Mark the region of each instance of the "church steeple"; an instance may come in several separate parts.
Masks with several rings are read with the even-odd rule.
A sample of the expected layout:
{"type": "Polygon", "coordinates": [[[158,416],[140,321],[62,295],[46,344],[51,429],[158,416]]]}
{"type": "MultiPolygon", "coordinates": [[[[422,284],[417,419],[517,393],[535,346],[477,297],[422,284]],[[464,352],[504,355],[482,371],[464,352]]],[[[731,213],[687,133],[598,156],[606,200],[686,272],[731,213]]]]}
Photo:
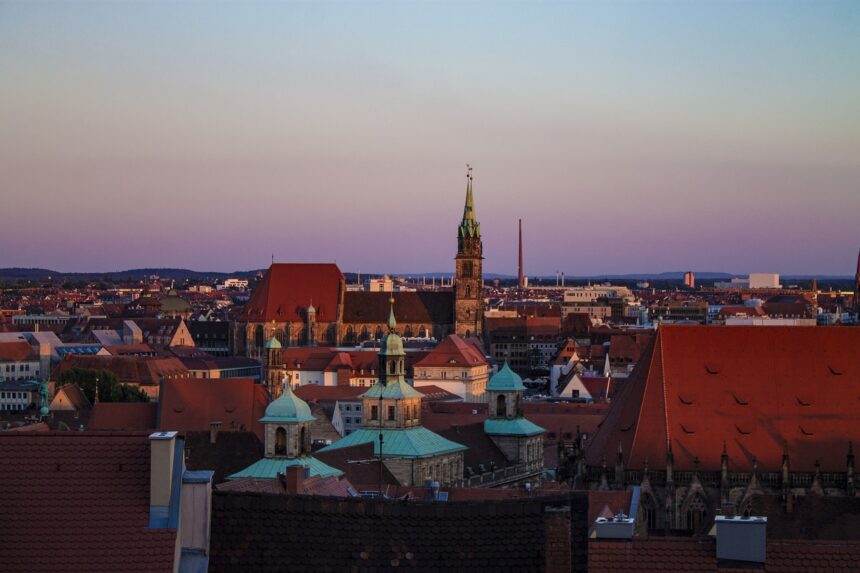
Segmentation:
{"type": "Polygon", "coordinates": [[[455,294],[455,333],[462,337],[480,336],[483,324],[482,269],[482,247],[480,225],[476,218],[472,185],[472,168],[467,164],[467,175],[466,198],[462,220],[458,228],[456,265],[455,294]]]}
{"type": "Polygon", "coordinates": [[[470,165],[467,165],[467,180],[466,197],[462,221],[459,227],[459,237],[480,237],[480,224],[476,218],[472,186],[472,169],[470,165]]]}

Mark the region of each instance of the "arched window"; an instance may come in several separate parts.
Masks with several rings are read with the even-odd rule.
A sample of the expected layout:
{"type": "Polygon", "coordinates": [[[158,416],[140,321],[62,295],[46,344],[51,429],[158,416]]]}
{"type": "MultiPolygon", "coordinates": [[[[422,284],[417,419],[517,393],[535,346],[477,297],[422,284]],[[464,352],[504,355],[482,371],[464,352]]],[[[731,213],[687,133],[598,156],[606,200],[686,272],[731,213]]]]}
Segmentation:
{"type": "Polygon", "coordinates": [[[471,298],[472,294],[471,293],[471,287],[470,285],[466,285],[466,298],[471,298]]]}
{"type": "Polygon", "coordinates": [[[299,452],[301,454],[308,453],[308,449],[306,443],[306,427],[302,426],[300,431],[300,435],[299,452]]]}
{"type": "Polygon", "coordinates": [[[365,341],[369,339],[369,334],[368,330],[366,326],[362,326],[361,330],[360,339],[361,341],[365,341]]]}
{"type": "Polygon", "coordinates": [[[380,340],[382,338],[383,334],[382,329],[381,327],[377,327],[376,331],[374,336],[376,340],[380,340]]]}
{"type": "Polygon", "coordinates": [[[276,428],[275,451],[275,455],[286,455],[286,430],[282,427],[276,428]]]}
{"type": "Polygon", "coordinates": [[[255,330],[255,334],[254,338],[255,344],[258,348],[262,348],[264,345],[264,329],[262,325],[258,325],[255,330]]]}
{"type": "Polygon", "coordinates": [[[502,394],[497,397],[496,410],[497,416],[502,417],[507,415],[507,411],[506,396],[502,394]]]}
{"type": "Polygon", "coordinates": [[[387,369],[389,374],[393,375],[395,372],[395,363],[394,361],[390,361],[389,360],[387,369]]]}
{"type": "Polygon", "coordinates": [[[347,343],[354,343],[355,341],[355,332],[352,326],[348,326],[346,330],[345,336],[345,340],[343,340],[347,343]]]}
{"type": "Polygon", "coordinates": [[[474,272],[473,263],[472,261],[464,261],[463,266],[463,277],[471,278],[474,272]]]}
{"type": "Polygon", "coordinates": [[[644,519],[648,530],[657,529],[657,513],[655,505],[650,496],[644,495],[642,499],[642,504],[644,519]]]}
{"type": "Polygon", "coordinates": [[[409,338],[413,337],[413,330],[411,325],[407,325],[404,330],[404,337],[409,338]]]}

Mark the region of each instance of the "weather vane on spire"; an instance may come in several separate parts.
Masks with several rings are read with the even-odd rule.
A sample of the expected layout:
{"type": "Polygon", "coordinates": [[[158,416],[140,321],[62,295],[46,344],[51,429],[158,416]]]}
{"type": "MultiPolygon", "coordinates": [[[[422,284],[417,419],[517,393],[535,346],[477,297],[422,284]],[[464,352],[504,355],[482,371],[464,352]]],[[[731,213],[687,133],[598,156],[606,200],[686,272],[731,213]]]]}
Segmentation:
{"type": "Polygon", "coordinates": [[[472,178],[472,168],[470,164],[466,164],[467,172],[467,179],[471,180],[472,178]]]}

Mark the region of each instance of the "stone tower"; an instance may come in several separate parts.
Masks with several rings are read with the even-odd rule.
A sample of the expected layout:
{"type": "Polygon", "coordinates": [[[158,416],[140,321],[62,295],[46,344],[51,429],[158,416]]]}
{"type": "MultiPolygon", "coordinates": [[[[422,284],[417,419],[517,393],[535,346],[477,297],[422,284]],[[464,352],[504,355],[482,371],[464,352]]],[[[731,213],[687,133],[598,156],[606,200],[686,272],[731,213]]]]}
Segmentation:
{"type": "Polygon", "coordinates": [[[476,220],[472,188],[472,170],[467,165],[467,185],[465,206],[462,220],[458,228],[458,248],[456,258],[456,276],[454,285],[455,297],[455,333],[462,337],[481,336],[483,323],[482,270],[482,244],[480,230],[480,223],[476,220]]]}

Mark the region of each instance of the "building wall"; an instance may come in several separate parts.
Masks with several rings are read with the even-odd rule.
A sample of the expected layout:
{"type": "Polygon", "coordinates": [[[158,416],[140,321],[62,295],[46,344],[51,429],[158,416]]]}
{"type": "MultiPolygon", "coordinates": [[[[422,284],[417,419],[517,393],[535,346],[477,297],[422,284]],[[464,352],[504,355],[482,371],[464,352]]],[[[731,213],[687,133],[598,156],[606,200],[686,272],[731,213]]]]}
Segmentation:
{"type": "Polygon", "coordinates": [[[461,397],[465,402],[483,402],[487,400],[485,395],[487,382],[489,378],[489,365],[484,365],[472,367],[449,366],[441,367],[427,367],[415,368],[414,377],[415,384],[438,386],[461,397]]]}
{"type": "Polygon", "coordinates": [[[0,380],[37,380],[41,379],[40,359],[35,359],[26,361],[14,362],[10,361],[6,362],[0,362],[0,380]]]}

